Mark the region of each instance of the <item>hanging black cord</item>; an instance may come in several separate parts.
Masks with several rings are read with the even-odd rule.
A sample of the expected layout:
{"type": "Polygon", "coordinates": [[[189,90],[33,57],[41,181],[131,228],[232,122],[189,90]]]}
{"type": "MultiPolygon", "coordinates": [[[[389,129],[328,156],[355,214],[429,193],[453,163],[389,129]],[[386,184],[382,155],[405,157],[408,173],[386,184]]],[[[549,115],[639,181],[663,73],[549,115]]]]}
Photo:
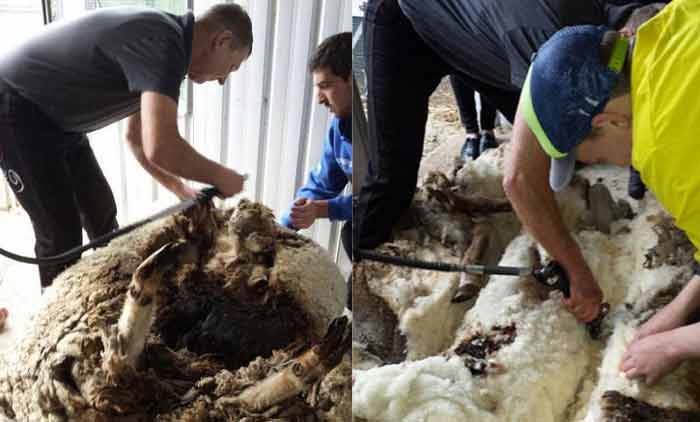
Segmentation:
{"type": "Polygon", "coordinates": [[[207,202],[211,200],[214,196],[218,194],[218,190],[212,186],[201,190],[196,197],[182,202],[144,219],[113,231],[104,235],[98,237],[85,245],[74,248],[60,254],[53,256],[39,258],[23,256],[10,252],[4,249],[0,248],[0,254],[6,257],[19,262],[38,265],[41,264],[58,264],[67,262],[77,258],[85,251],[103,246],[113,239],[130,232],[142,226],[179,211],[182,211],[207,202]]]}
{"type": "MultiPolygon", "coordinates": [[[[556,261],[550,261],[546,266],[537,268],[527,267],[517,267],[470,265],[462,265],[440,262],[433,262],[387,255],[364,249],[355,249],[353,256],[358,258],[400,266],[422,269],[450,272],[463,272],[475,274],[495,274],[519,276],[531,275],[539,282],[547,286],[561,291],[566,298],[570,297],[570,285],[567,274],[561,265],[556,261]]],[[[587,330],[592,339],[596,340],[601,338],[603,320],[610,310],[610,304],[602,303],[598,316],[593,320],[586,323],[587,330]]]]}
{"type": "Polygon", "coordinates": [[[521,275],[527,275],[531,274],[533,269],[529,267],[488,266],[480,265],[464,265],[441,262],[437,262],[425,261],[414,259],[383,254],[364,249],[357,249],[354,254],[359,258],[401,266],[421,269],[432,270],[447,272],[463,272],[475,274],[491,274],[512,275],[516,276],[521,275]]]}

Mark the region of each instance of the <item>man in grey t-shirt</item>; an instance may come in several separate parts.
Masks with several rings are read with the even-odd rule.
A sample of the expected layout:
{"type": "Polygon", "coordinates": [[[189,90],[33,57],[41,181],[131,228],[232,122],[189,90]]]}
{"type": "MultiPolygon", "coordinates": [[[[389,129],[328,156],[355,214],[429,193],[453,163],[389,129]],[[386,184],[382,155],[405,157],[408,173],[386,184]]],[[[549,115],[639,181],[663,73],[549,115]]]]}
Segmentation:
{"type": "MultiPolygon", "coordinates": [[[[12,52],[0,57],[0,165],[21,204],[30,216],[36,236],[35,250],[38,257],[54,255],[81,244],[83,227],[91,239],[117,228],[115,200],[89,145],[85,134],[127,117],[126,141],[137,160],[162,185],[182,199],[196,195],[180,178],[216,186],[225,198],[241,192],[244,178],[238,173],[200,155],[178,134],[177,107],[181,83],[186,75],[195,83],[217,80],[223,85],[229,73],[236,71],[252,50],[252,25],[246,12],[236,4],[221,4],[212,7],[196,18],[190,13],[179,16],[152,9],[129,7],[108,8],[89,13],[79,18],[52,23],[36,36],[22,43],[12,52]]],[[[40,265],[41,286],[47,286],[65,266],[40,265]]]]}

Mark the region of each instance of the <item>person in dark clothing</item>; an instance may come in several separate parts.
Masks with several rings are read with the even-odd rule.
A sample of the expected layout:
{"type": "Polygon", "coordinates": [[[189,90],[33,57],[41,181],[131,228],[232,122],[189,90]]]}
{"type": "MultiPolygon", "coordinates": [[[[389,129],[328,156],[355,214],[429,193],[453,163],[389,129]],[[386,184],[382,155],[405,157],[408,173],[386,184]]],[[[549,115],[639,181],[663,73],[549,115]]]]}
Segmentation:
{"type": "MultiPolygon", "coordinates": [[[[88,143],[87,133],[128,117],[126,139],[137,160],[155,179],[181,199],[194,197],[196,193],[179,178],[197,181],[217,187],[224,198],[242,191],[244,176],[200,155],[179,135],[177,123],[177,105],[182,81],[186,75],[195,83],[218,80],[220,84],[249,57],[252,47],[252,27],[247,13],[235,4],[213,6],[195,19],[191,12],[180,16],[148,8],[122,7],[100,9],[73,20],[47,25],[41,32],[0,58],[0,165],[19,202],[29,215],[36,235],[35,251],[38,257],[54,255],[81,244],[83,228],[91,239],[117,228],[116,207],[113,195],[88,143]]],[[[39,269],[42,287],[50,285],[55,276],[71,263],[61,265],[41,265],[39,269]]]]}
{"type": "Polygon", "coordinates": [[[642,180],[639,172],[634,167],[630,166],[629,170],[628,189],[628,195],[634,199],[639,200],[643,199],[645,195],[647,190],[646,186],[642,180]]]}
{"type": "Polygon", "coordinates": [[[482,98],[479,116],[477,120],[477,114],[475,96],[475,91],[462,82],[460,78],[450,74],[450,80],[458,107],[461,121],[466,130],[466,138],[460,152],[460,156],[464,159],[470,158],[474,160],[487,149],[498,147],[494,133],[494,129],[497,110],[482,98]]]}
{"type": "Polygon", "coordinates": [[[647,1],[616,5],[597,0],[583,2],[558,0],[369,0],[366,9],[366,54],[368,90],[369,164],[368,178],[362,186],[355,211],[355,244],[362,248],[372,248],[389,239],[393,224],[409,205],[416,187],[418,169],[422,153],[429,97],[444,76],[455,73],[512,122],[514,118],[521,88],[533,54],[551,35],[564,26],[584,24],[608,25],[619,29],[634,9],[647,1]]]}

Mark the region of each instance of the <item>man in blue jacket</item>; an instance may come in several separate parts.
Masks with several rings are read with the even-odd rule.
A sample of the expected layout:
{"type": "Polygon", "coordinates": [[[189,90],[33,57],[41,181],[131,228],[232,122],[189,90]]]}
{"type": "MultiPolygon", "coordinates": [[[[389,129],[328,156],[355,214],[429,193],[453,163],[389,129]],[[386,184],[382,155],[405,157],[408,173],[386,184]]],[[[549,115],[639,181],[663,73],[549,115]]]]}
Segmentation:
{"type": "MultiPolygon", "coordinates": [[[[345,221],[341,234],[342,243],[347,255],[351,256],[352,218],[352,194],[343,195],[342,191],[352,178],[352,154],[351,131],[352,107],[351,54],[352,36],[350,32],[344,32],[329,37],[320,44],[309,61],[309,65],[317,91],[317,100],[335,114],[325,140],[323,155],[319,164],[310,174],[304,186],[300,188],[291,207],[281,218],[281,224],[295,230],[309,228],[318,218],[345,221]]],[[[347,307],[351,307],[349,294],[347,307]]]]}

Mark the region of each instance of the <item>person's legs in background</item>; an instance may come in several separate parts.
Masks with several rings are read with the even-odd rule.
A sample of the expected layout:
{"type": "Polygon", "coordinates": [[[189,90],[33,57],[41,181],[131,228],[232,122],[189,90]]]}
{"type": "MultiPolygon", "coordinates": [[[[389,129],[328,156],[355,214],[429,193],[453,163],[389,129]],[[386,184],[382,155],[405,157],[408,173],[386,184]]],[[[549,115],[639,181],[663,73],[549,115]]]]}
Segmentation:
{"type": "Polygon", "coordinates": [[[480,101],[481,105],[480,112],[480,117],[481,133],[479,145],[479,154],[482,154],[486,149],[495,148],[498,146],[494,133],[497,110],[484,96],[480,95],[480,101]]]}
{"type": "Polygon", "coordinates": [[[461,158],[466,160],[467,158],[476,159],[479,154],[479,123],[477,117],[476,105],[474,96],[475,92],[458,77],[454,75],[450,75],[450,81],[458,108],[461,122],[465,129],[466,133],[466,137],[463,145],[460,151],[461,158]]]}
{"type": "Polygon", "coordinates": [[[630,166],[628,185],[628,195],[636,200],[640,200],[644,198],[647,189],[644,183],[641,179],[640,174],[634,167],[630,166]]]}
{"type": "Polygon", "coordinates": [[[393,225],[410,204],[416,187],[418,170],[422,155],[429,97],[444,76],[448,74],[448,67],[424,44],[400,9],[397,0],[371,0],[366,7],[366,39],[368,94],[369,156],[369,174],[360,191],[357,210],[354,216],[356,229],[354,235],[358,246],[365,248],[372,248],[389,239],[393,225]]]}
{"type": "Polygon", "coordinates": [[[496,114],[500,110],[509,121],[513,121],[519,98],[519,90],[510,91],[493,88],[460,73],[455,73],[450,76],[463,123],[469,132],[473,131],[480,134],[479,138],[476,143],[476,151],[468,156],[474,159],[487,149],[494,148],[498,146],[494,133],[496,114]],[[474,111],[474,121],[470,119],[471,115],[468,111],[471,107],[476,110],[473,92],[479,92],[481,107],[479,113],[479,122],[476,122],[476,111],[474,111]],[[471,97],[466,95],[467,90],[471,92],[471,97]],[[479,123],[481,128],[479,132],[479,123]]]}
{"type": "Polygon", "coordinates": [[[486,115],[482,115],[483,121],[487,118],[492,122],[490,126],[486,125],[487,128],[494,128],[496,111],[497,109],[509,122],[513,123],[520,95],[520,90],[515,88],[512,90],[496,89],[482,83],[473,80],[467,82],[474,86],[476,91],[479,92],[482,105],[488,105],[486,113],[491,113],[491,116],[486,115]]]}

